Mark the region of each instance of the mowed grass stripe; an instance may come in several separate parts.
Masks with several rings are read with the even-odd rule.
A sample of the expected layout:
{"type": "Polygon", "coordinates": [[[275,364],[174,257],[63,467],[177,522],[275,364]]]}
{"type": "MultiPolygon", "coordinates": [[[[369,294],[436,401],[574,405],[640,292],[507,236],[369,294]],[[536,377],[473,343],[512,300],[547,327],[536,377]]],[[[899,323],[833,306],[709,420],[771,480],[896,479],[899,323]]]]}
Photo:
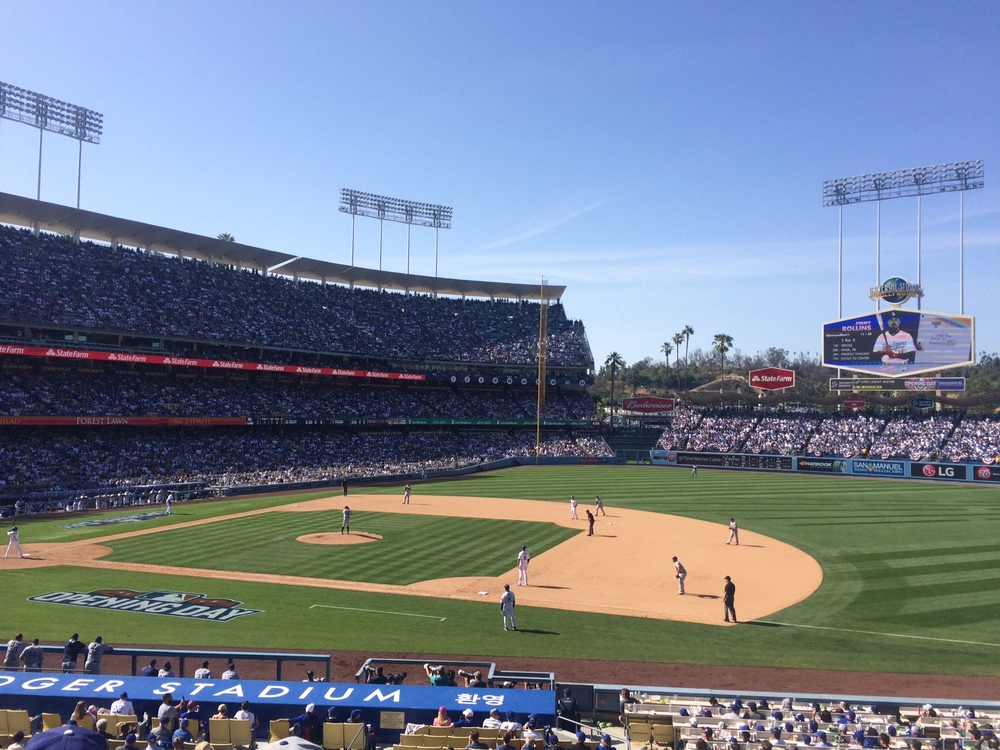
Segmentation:
{"type": "MultiPolygon", "coordinates": [[[[743,528],[792,544],[813,555],[824,569],[823,585],[810,599],[768,617],[769,621],[820,627],[828,630],[749,625],[731,628],[603,615],[597,602],[593,614],[519,607],[520,639],[505,638],[498,625],[495,601],[469,602],[339,591],[184,578],[182,569],[168,577],[64,567],[5,572],[6,619],[52,643],[65,639],[65,621],[48,605],[25,601],[28,596],[52,590],[88,591],[102,587],[203,591],[213,596],[231,596],[267,613],[227,624],[179,622],[130,613],[72,611],[74,630],[100,632],[119,643],[149,643],[151,626],[164,646],[190,644],[268,648],[350,649],[406,653],[447,653],[578,658],[583,653],[606,659],[951,674],[994,675],[1000,671],[994,653],[977,644],[996,642],[1000,624],[994,581],[1000,574],[997,487],[724,471],[703,469],[695,479],[688,470],[653,467],[523,467],[455,480],[413,483],[414,503],[424,494],[525,498],[567,504],[571,493],[587,508],[600,493],[613,517],[617,506],[674,514],[725,524],[733,514],[743,528]],[[396,619],[350,611],[307,609],[311,603],[428,614],[446,621],[410,617],[403,628],[396,619]]],[[[206,554],[204,546],[247,546],[252,565],[281,564],[288,546],[308,547],[276,540],[270,526],[257,527],[250,535],[224,521],[209,538],[186,528],[145,537],[143,555],[152,562],[185,564],[206,554]]],[[[501,570],[512,569],[519,544],[539,545],[528,529],[508,525],[499,533],[477,533],[474,538],[443,532],[439,522],[423,532],[437,543],[432,556],[458,564],[470,558],[494,557],[501,570]]],[[[232,500],[178,507],[177,521],[301,501],[302,494],[282,497],[232,500]]],[[[132,526],[57,532],[55,522],[28,519],[21,525],[23,542],[103,536],[132,526]]],[[[412,546],[401,546],[389,557],[385,543],[345,547],[350,558],[376,546],[383,553],[364,563],[393,570],[413,564],[412,546]]],[[[580,576],[629,575],[601,569],[614,563],[598,557],[580,576]]],[[[666,550],[650,549],[650,564],[667,568],[666,550]]],[[[401,495],[403,483],[357,491],[401,495]]],[[[320,547],[313,564],[330,565],[333,549],[320,547]]],[[[327,513],[326,528],[339,530],[339,513],[327,513]]],[[[174,521],[156,519],[143,527],[169,527],[174,521]]],[[[781,586],[781,571],[773,572],[773,585],[781,586]]],[[[316,530],[304,525],[295,535],[316,530]]]]}
{"type": "Polygon", "coordinates": [[[378,534],[383,538],[378,543],[323,545],[298,542],[300,535],[325,533],[340,534],[340,516],[328,512],[274,513],[224,520],[212,524],[113,541],[111,560],[156,564],[163,561],[162,549],[171,549],[174,563],[185,567],[208,568],[403,585],[425,580],[461,576],[497,576],[514,566],[519,543],[529,544],[538,554],[578,533],[553,524],[504,520],[421,516],[359,511],[352,518],[352,530],[378,534]],[[469,554],[454,554],[455,547],[468,549],[469,554]]]}

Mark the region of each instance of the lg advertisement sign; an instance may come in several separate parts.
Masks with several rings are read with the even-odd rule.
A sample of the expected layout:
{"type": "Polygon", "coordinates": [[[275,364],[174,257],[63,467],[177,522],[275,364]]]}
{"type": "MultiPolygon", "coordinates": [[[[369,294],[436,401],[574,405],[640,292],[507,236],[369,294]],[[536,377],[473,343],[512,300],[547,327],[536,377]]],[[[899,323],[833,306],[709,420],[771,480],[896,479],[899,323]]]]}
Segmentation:
{"type": "Polygon", "coordinates": [[[965,480],[967,477],[967,468],[963,465],[952,464],[920,463],[915,462],[910,465],[910,476],[916,478],[951,480],[965,480]]]}

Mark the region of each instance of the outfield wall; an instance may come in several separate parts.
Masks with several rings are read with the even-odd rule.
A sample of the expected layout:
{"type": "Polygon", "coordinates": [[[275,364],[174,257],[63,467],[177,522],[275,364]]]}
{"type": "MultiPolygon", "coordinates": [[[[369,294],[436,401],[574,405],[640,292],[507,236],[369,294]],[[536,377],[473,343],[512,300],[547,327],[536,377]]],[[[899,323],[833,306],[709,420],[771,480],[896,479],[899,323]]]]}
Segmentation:
{"type": "Polygon", "coordinates": [[[688,467],[757,470],[819,474],[829,474],[937,481],[986,483],[1000,483],[1000,465],[969,463],[918,462],[905,459],[882,459],[875,457],[851,457],[729,453],[700,452],[676,450],[650,450],[650,460],[653,465],[688,467]]]}

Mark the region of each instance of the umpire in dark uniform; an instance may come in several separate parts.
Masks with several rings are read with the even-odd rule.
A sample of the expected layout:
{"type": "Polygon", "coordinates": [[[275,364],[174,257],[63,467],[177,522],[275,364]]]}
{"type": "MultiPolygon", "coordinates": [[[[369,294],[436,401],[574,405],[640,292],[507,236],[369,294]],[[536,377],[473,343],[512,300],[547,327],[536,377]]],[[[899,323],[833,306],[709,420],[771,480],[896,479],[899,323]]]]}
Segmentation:
{"type": "Polygon", "coordinates": [[[737,622],[736,614],[734,606],[734,601],[736,588],[729,575],[724,577],[725,583],[723,600],[724,606],[725,622],[730,622],[730,614],[732,617],[732,622],[737,622]]]}

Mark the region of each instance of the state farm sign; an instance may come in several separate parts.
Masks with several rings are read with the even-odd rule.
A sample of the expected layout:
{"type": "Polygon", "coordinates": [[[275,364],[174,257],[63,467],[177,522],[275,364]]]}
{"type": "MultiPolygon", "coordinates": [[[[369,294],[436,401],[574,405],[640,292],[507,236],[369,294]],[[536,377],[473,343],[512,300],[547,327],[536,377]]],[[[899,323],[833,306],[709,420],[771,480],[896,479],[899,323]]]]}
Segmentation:
{"type": "Polygon", "coordinates": [[[670,398],[652,397],[635,397],[623,399],[622,408],[624,411],[655,414],[672,412],[674,408],[674,399],[670,398]]]}
{"type": "Polygon", "coordinates": [[[780,390],[794,387],[795,383],[795,371],[782,368],[769,367],[750,371],[749,376],[749,383],[751,387],[767,390],[780,390]]]}

